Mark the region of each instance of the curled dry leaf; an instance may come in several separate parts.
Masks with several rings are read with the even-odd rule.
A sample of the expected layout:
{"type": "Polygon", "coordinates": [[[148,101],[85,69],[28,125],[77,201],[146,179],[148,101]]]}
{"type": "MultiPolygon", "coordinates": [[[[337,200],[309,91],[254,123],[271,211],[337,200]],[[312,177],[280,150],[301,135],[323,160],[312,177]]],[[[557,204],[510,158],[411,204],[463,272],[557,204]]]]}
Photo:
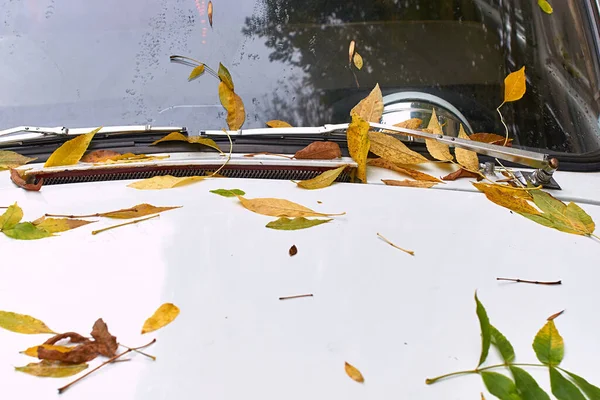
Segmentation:
{"type": "Polygon", "coordinates": [[[215,141],[209,138],[205,138],[200,136],[186,136],[178,132],[172,132],[166,136],[152,143],[151,145],[155,145],[162,142],[171,141],[181,141],[186,142],[192,144],[199,144],[207,146],[212,148],[220,152],[222,152],[218,145],[217,145],[215,141]]]}
{"type": "Polygon", "coordinates": [[[553,13],[553,9],[550,3],[546,0],[538,0],[538,4],[539,6],[542,10],[543,11],[548,14],[552,14],[553,13]]]}
{"type": "Polygon", "coordinates": [[[299,159],[318,159],[327,160],[331,159],[340,158],[342,155],[340,147],[337,143],[333,142],[325,141],[318,141],[310,144],[306,147],[302,149],[295,153],[294,158],[299,159]]]}
{"type": "Polygon", "coordinates": [[[37,220],[31,223],[38,228],[46,231],[53,234],[63,232],[83,226],[94,222],[96,221],[89,221],[77,219],[61,218],[60,219],[54,218],[50,218],[42,217],[37,220]]]}
{"type": "Polygon", "coordinates": [[[230,130],[237,130],[241,128],[245,120],[245,109],[241,98],[223,82],[219,82],[219,96],[221,103],[227,112],[227,123],[230,130]]]}
{"type": "Polygon", "coordinates": [[[36,160],[36,158],[32,158],[24,156],[12,151],[0,150],[0,171],[3,170],[15,168],[19,166],[24,165],[32,161],[36,160]]]}
{"type": "Polygon", "coordinates": [[[216,190],[212,190],[209,192],[225,197],[231,197],[242,196],[246,194],[243,190],[237,189],[218,189],[216,190]]]}
{"type": "Polygon", "coordinates": [[[361,55],[357,52],[355,52],[353,59],[354,64],[358,70],[361,70],[363,66],[363,59],[361,55]]]}
{"type": "Polygon", "coordinates": [[[71,351],[73,347],[62,346],[43,344],[39,346],[37,346],[31,347],[21,353],[23,354],[31,357],[38,358],[38,350],[41,348],[45,348],[43,349],[58,351],[64,353],[71,351]]]}
{"type": "MultiPolygon", "coordinates": [[[[479,171],[479,161],[477,153],[472,151],[471,151],[456,147],[455,152],[456,158],[458,163],[467,169],[473,171],[479,171]]],[[[458,137],[465,140],[470,140],[469,136],[465,132],[463,127],[461,123],[458,137]]]]}
{"type": "Polygon", "coordinates": [[[370,141],[370,151],[375,154],[389,161],[394,163],[411,165],[412,164],[418,164],[428,162],[427,158],[416,152],[411,150],[403,143],[399,140],[387,134],[372,131],[368,133],[370,141]]]}
{"type": "Polygon", "coordinates": [[[435,177],[425,173],[415,170],[409,168],[401,167],[393,163],[382,158],[378,159],[374,159],[370,160],[368,164],[372,166],[377,167],[388,169],[409,176],[414,179],[418,181],[441,183],[441,180],[435,177]]]}
{"type": "Polygon", "coordinates": [[[336,214],[328,214],[316,212],[308,208],[293,202],[284,199],[270,198],[263,198],[247,199],[242,196],[237,196],[243,207],[253,212],[264,215],[278,217],[324,217],[338,215],[343,215],[346,213],[336,214]]]}
{"type": "Polygon", "coordinates": [[[504,79],[505,87],[504,102],[513,102],[519,100],[523,97],[526,92],[526,86],[525,65],[520,70],[511,73],[504,79]]]}
{"type": "Polygon", "coordinates": [[[15,367],[15,371],[23,372],[33,376],[42,377],[61,378],[73,376],[83,371],[88,368],[88,364],[83,364],[75,365],[51,362],[44,360],[38,363],[31,363],[22,367],[15,367]]]}
{"type": "Polygon", "coordinates": [[[480,181],[484,178],[479,174],[477,174],[473,172],[466,170],[462,168],[442,178],[442,180],[447,181],[453,181],[457,179],[464,178],[476,178],[478,182],[479,181],[480,181]]]}
{"type": "Polygon", "coordinates": [[[100,318],[95,323],[92,330],[91,335],[95,340],[96,348],[98,353],[106,357],[113,357],[116,353],[118,346],[117,340],[115,336],[111,335],[105,322],[100,318]]]}
{"type": "Polygon", "coordinates": [[[356,115],[360,116],[364,121],[378,123],[380,122],[383,112],[383,100],[382,93],[378,84],[377,84],[367,97],[362,100],[352,109],[350,114],[351,116],[356,115]]]}
{"type": "Polygon", "coordinates": [[[164,176],[157,176],[150,178],[142,180],[129,184],[128,187],[141,190],[155,190],[168,189],[188,185],[203,180],[207,177],[203,176],[179,177],[175,177],[168,175],[164,176]]]}
{"type": "Polygon", "coordinates": [[[409,180],[382,180],[386,185],[393,186],[409,187],[424,188],[430,188],[438,184],[437,182],[433,182],[409,180]]]}
{"type": "Polygon", "coordinates": [[[296,182],[298,186],[302,188],[311,190],[324,188],[330,186],[348,166],[344,165],[343,166],[330,170],[326,171],[314,178],[307,180],[296,182]]]}
{"type": "Polygon", "coordinates": [[[19,207],[17,203],[12,204],[14,205],[9,206],[6,210],[0,217],[0,231],[11,229],[17,225],[21,221],[23,217],[23,210],[19,207]]]}
{"type": "MultiPolygon", "coordinates": [[[[453,157],[449,150],[449,146],[432,139],[425,139],[427,149],[431,156],[436,159],[442,161],[452,161],[453,157]]],[[[434,109],[429,123],[427,129],[434,134],[439,135],[443,135],[443,131],[441,126],[439,123],[436,113],[434,109]]]]}
{"type": "Polygon", "coordinates": [[[298,251],[296,245],[293,245],[289,250],[289,254],[290,256],[294,256],[296,255],[298,251]]]}
{"type": "Polygon", "coordinates": [[[99,127],[89,133],[78,136],[64,143],[56,150],[52,153],[44,165],[44,167],[51,167],[58,166],[73,165],[80,161],[87,149],[94,136],[103,128],[99,127]]]}
{"type": "Polygon", "coordinates": [[[35,318],[28,315],[19,314],[14,312],[0,311],[0,328],[2,328],[14,332],[24,334],[54,334],[54,332],[43,322],[35,318]]]}
{"type": "Polygon", "coordinates": [[[193,80],[200,76],[204,73],[205,69],[205,65],[203,64],[201,64],[195,67],[194,67],[190,74],[188,78],[188,82],[193,80]]]}
{"type": "Polygon", "coordinates": [[[210,1],[208,2],[207,13],[210,25],[212,29],[213,23],[213,5],[212,1],[210,1]]]}
{"type": "Polygon", "coordinates": [[[284,217],[278,218],[278,220],[270,222],[265,226],[268,228],[278,230],[298,230],[305,229],[326,223],[332,221],[332,219],[309,219],[302,217],[297,217],[292,219],[284,217]]]}
{"type": "Polygon", "coordinates": [[[352,121],[349,126],[347,132],[347,141],[349,154],[358,165],[357,176],[364,184],[367,180],[366,168],[367,158],[370,149],[369,128],[369,124],[358,115],[353,113],[352,117],[352,121]]]}
{"type": "Polygon", "coordinates": [[[91,340],[77,333],[73,332],[65,332],[67,333],[57,334],[44,342],[44,345],[54,345],[60,341],[67,339],[69,340],[69,343],[85,343],[91,340]]]}
{"type": "Polygon", "coordinates": [[[66,352],[59,351],[41,346],[37,350],[37,357],[42,360],[55,361],[68,364],[80,364],[94,360],[99,355],[95,343],[90,341],[72,348],[70,351],[66,352]]]}
{"type": "Polygon", "coordinates": [[[12,182],[18,186],[26,190],[31,191],[39,191],[43,185],[44,181],[42,177],[36,183],[28,182],[27,179],[23,177],[19,171],[11,168],[10,171],[10,177],[12,182]]]}
{"type": "Polygon", "coordinates": [[[141,333],[144,334],[155,331],[169,324],[176,319],[180,312],[178,307],[171,303],[164,303],[159,307],[151,317],[146,320],[143,326],[141,333]]]}
{"type": "Polygon", "coordinates": [[[351,64],[355,51],[355,46],[356,44],[354,40],[352,40],[349,45],[349,56],[348,60],[349,64],[351,64]]]}
{"type": "MultiPolygon", "coordinates": [[[[504,145],[505,137],[500,135],[489,133],[476,133],[469,136],[470,139],[474,141],[498,145],[504,145]]],[[[508,147],[512,146],[513,139],[509,139],[506,145],[508,147]]]]}
{"type": "Polygon", "coordinates": [[[360,371],[358,369],[347,362],[345,362],[345,371],[349,377],[355,381],[360,383],[364,383],[364,378],[360,371]]]}
{"type": "Polygon", "coordinates": [[[115,151],[109,150],[96,150],[91,152],[90,152],[83,156],[80,161],[90,163],[96,163],[105,161],[113,159],[113,158],[121,155],[121,153],[115,151]]]}
{"type": "Polygon", "coordinates": [[[271,120],[266,123],[266,124],[268,127],[275,128],[281,128],[292,127],[292,125],[284,121],[278,120],[271,120]]]}

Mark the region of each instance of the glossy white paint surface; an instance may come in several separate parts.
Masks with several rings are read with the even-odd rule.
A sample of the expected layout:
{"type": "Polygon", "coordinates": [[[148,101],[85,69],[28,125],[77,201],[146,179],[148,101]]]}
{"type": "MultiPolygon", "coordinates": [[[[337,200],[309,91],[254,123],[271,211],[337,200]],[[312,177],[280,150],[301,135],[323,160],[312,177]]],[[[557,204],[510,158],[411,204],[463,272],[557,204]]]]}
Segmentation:
{"type": "MultiPolygon", "coordinates": [[[[487,201],[483,195],[474,192],[438,190],[343,184],[316,191],[301,190],[291,182],[229,179],[210,179],[190,186],[162,191],[139,191],[125,187],[129,182],[48,186],[39,193],[24,192],[8,183],[7,173],[0,173],[0,206],[17,201],[30,221],[46,213],[84,214],[126,208],[144,202],[159,206],[182,205],[182,209],[166,212],[157,219],[91,236],[90,231],[116,223],[106,220],[40,241],[15,241],[0,235],[0,309],[34,315],[57,331],[90,332],[93,321],[102,316],[119,341],[133,347],[157,338],[157,343],[146,351],[159,357],[155,363],[135,354],[130,362],[107,366],[60,396],[55,390],[72,379],[41,379],[13,371],[13,367],[36,361],[18,352],[45,341],[46,335],[20,335],[0,329],[0,378],[3,399],[157,400],[162,399],[460,399],[477,398],[484,388],[478,376],[468,376],[425,386],[425,377],[476,367],[480,349],[480,337],[473,296],[476,289],[494,324],[513,342],[519,362],[536,362],[530,342],[549,315],[566,308],[567,312],[555,322],[566,341],[565,367],[600,385],[597,363],[600,352],[597,316],[600,242],[544,228],[487,201]],[[286,232],[269,230],[263,225],[274,219],[246,211],[237,201],[208,193],[216,188],[240,188],[250,197],[283,197],[322,212],[347,212],[330,223],[302,231],[286,232]],[[153,334],[139,335],[144,320],[163,302],[174,302],[182,311],[176,322],[153,334]],[[563,286],[539,286],[496,282],[499,276],[539,280],[563,280],[563,286]],[[367,381],[361,386],[344,373],[344,360],[359,368],[367,381]],[[416,251],[414,258],[378,240],[377,231],[401,247],[416,251]],[[312,292],[315,297],[281,301],[278,297],[312,292]],[[299,254],[290,258],[287,250],[295,243],[299,254]]],[[[600,175],[561,174],[564,193],[596,201],[600,175]]],[[[533,369],[532,374],[548,389],[547,371],[533,369]]],[[[600,206],[582,204],[595,220],[600,222],[600,206]]],[[[455,187],[470,190],[468,181],[454,182],[455,187]]],[[[494,351],[489,360],[499,361],[494,351]]]]}

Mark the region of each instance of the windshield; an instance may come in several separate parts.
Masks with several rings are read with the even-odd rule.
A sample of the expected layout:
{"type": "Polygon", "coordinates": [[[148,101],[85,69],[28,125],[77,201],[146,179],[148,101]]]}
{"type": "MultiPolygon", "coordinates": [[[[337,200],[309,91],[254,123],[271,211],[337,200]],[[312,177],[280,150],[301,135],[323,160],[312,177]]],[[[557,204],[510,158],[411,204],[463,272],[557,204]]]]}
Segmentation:
{"type": "Polygon", "coordinates": [[[554,14],[543,13],[535,0],[388,0],[366,1],[330,0],[215,0],[212,28],[207,17],[208,0],[105,0],[101,1],[1,0],[0,23],[0,129],[21,125],[84,127],[139,124],[186,126],[192,134],[202,129],[221,129],[227,126],[217,89],[218,81],[208,74],[188,83],[189,67],[170,62],[169,55],[178,54],[198,59],[217,70],[220,61],[229,69],[246,109],[245,128],[264,127],[267,120],[280,119],[299,127],[348,122],[350,109],[378,83],[387,99],[406,92],[434,95],[452,105],[467,120],[472,132],[505,133],[496,109],[503,101],[503,79],[511,72],[526,66],[527,94],[520,100],[501,107],[514,145],[577,154],[600,150],[598,60],[590,0],[553,0],[554,14]],[[348,47],[353,39],[365,63],[361,71],[348,65],[348,47]]]}

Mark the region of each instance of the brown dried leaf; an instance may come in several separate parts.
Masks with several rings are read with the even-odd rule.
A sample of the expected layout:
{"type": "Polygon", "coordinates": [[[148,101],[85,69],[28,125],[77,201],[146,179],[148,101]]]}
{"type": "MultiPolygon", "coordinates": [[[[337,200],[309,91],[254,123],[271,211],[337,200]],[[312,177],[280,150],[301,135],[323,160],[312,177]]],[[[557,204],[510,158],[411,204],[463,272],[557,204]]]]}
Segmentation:
{"type": "Polygon", "coordinates": [[[310,144],[305,148],[298,151],[294,156],[294,158],[299,159],[318,159],[327,160],[331,159],[340,158],[342,155],[340,147],[337,143],[333,142],[328,142],[318,141],[310,144]]]}
{"type": "MultiPolygon", "coordinates": [[[[438,160],[443,161],[452,161],[453,157],[449,150],[449,146],[432,139],[426,139],[426,146],[431,156],[438,160]]],[[[429,123],[427,129],[431,131],[431,133],[438,135],[443,135],[443,131],[441,126],[438,121],[436,113],[434,109],[429,123]]]]}
{"type": "Polygon", "coordinates": [[[108,330],[106,323],[100,318],[95,323],[91,332],[91,336],[95,339],[98,353],[104,356],[108,357],[112,357],[115,355],[118,348],[118,345],[116,337],[111,335],[108,330]]]}
{"type": "Polygon", "coordinates": [[[410,149],[403,143],[397,139],[384,133],[377,132],[369,132],[369,138],[371,143],[370,148],[371,152],[385,159],[395,163],[408,165],[428,162],[429,160],[420,154],[410,149]]]}
{"type": "Polygon", "coordinates": [[[355,52],[355,42],[356,41],[352,40],[349,45],[349,64],[351,63],[355,52]]]}
{"type": "Polygon", "coordinates": [[[95,163],[102,162],[108,160],[110,160],[117,156],[121,156],[121,153],[115,151],[109,150],[96,150],[91,152],[90,152],[81,158],[80,162],[95,163]]]}
{"type": "Polygon", "coordinates": [[[369,122],[379,123],[381,119],[383,112],[383,101],[382,94],[378,83],[368,96],[359,102],[351,111],[350,115],[352,116],[356,114],[366,121],[369,122]]]}
{"type": "Polygon", "coordinates": [[[99,353],[97,349],[96,343],[92,342],[78,345],[68,352],[64,352],[46,348],[44,347],[39,347],[37,352],[39,359],[53,361],[58,361],[69,364],[81,364],[95,359],[99,353]]]}
{"type": "Polygon", "coordinates": [[[37,358],[38,356],[38,351],[41,347],[42,348],[49,350],[53,350],[58,351],[64,353],[69,352],[74,348],[72,347],[49,345],[43,344],[43,345],[31,347],[21,353],[28,356],[37,358]]]}
{"type": "MultiPolygon", "coordinates": [[[[468,169],[472,171],[479,171],[479,161],[477,153],[475,152],[460,148],[456,147],[455,152],[456,158],[459,164],[468,169]]],[[[465,140],[470,140],[469,136],[465,132],[463,127],[461,123],[458,137],[465,140]]]]}
{"type": "Polygon", "coordinates": [[[278,120],[271,120],[266,123],[266,124],[268,127],[275,128],[281,128],[292,127],[292,125],[284,121],[278,120]]]}
{"type": "Polygon", "coordinates": [[[44,181],[43,178],[40,178],[37,183],[28,183],[21,175],[19,171],[15,169],[10,169],[10,177],[13,183],[22,188],[28,191],[39,191],[43,185],[44,181]]]}
{"type": "Polygon", "coordinates": [[[349,154],[358,165],[357,176],[363,183],[367,182],[366,166],[367,158],[370,149],[369,128],[369,124],[358,115],[353,113],[352,117],[352,121],[347,130],[347,141],[349,154]]]}
{"type": "Polygon", "coordinates": [[[345,370],[348,376],[357,382],[362,383],[364,383],[364,378],[360,371],[349,363],[345,362],[345,370]]]}
{"type": "Polygon", "coordinates": [[[464,178],[476,178],[478,182],[479,180],[480,182],[483,178],[482,176],[473,172],[466,170],[462,168],[442,178],[442,180],[447,181],[453,181],[457,179],[464,178]]]}
{"type": "Polygon", "coordinates": [[[62,334],[58,334],[50,338],[44,342],[44,345],[54,345],[60,341],[65,339],[69,339],[69,343],[86,343],[91,341],[83,336],[77,333],[73,332],[67,332],[62,334]]]}
{"type": "Polygon", "coordinates": [[[289,250],[289,255],[292,256],[296,255],[298,251],[296,246],[294,244],[289,250]]]}
{"type": "Polygon", "coordinates": [[[421,181],[441,183],[441,180],[435,177],[425,173],[415,170],[407,168],[401,167],[391,162],[381,158],[379,159],[375,159],[369,160],[369,165],[373,166],[387,169],[392,170],[411,177],[416,180],[421,181]]]}
{"type": "Polygon", "coordinates": [[[430,188],[438,184],[437,182],[433,182],[410,180],[382,180],[386,185],[393,186],[411,187],[422,188],[430,188]]]}
{"type": "Polygon", "coordinates": [[[213,6],[212,1],[210,1],[208,2],[207,13],[210,25],[212,29],[213,23],[213,6]]]}
{"type": "MultiPolygon", "coordinates": [[[[470,139],[474,141],[498,145],[503,145],[505,141],[505,137],[500,135],[489,133],[476,133],[469,136],[470,139]]],[[[508,139],[507,147],[511,147],[513,139],[508,139]]]]}

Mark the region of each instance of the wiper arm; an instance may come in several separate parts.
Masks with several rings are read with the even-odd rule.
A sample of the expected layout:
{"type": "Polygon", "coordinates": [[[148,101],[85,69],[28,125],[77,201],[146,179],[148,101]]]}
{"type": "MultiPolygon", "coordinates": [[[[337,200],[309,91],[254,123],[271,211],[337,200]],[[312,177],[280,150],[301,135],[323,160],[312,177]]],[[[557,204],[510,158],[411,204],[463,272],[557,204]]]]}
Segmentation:
{"type": "MultiPolygon", "coordinates": [[[[88,133],[98,127],[87,128],[45,127],[19,126],[19,127],[12,128],[0,131],[0,145],[5,144],[11,144],[22,143],[48,137],[66,137],[75,136],[88,133]]],[[[127,125],[125,126],[107,126],[102,128],[98,133],[99,137],[101,135],[107,136],[128,134],[159,133],[186,132],[186,127],[157,127],[149,125],[127,125]]]]}

